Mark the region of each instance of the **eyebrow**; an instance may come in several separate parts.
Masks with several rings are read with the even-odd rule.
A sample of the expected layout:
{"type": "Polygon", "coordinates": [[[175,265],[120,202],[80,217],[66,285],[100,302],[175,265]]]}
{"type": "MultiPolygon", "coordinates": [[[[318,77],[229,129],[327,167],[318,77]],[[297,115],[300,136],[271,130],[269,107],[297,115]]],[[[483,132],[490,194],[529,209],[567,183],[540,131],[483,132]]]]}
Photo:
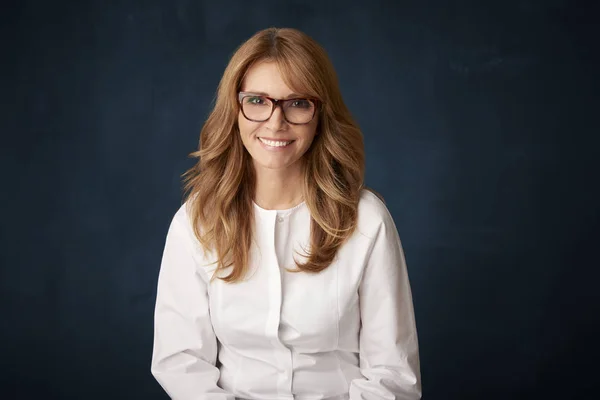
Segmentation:
{"type": "MultiPolygon", "coordinates": [[[[248,90],[244,90],[243,92],[251,94],[264,96],[269,97],[273,97],[267,93],[258,91],[248,90]]],[[[292,93],[283,98],[284,99],[303,98],[304,98],[308,96],[296,93],[292,93]]]]}

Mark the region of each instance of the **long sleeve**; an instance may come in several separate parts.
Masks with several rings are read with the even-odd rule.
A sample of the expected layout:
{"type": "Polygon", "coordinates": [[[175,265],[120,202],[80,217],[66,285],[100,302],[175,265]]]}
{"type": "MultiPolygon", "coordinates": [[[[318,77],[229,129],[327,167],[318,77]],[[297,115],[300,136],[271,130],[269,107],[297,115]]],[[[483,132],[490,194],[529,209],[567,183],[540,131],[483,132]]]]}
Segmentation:
{"type": "Polygon", "coordinates": [[[172,220],[167,235],[158,280],[154,327],[154,341],[151,368],[152,374],[169,396],[175,400],[234,400],[234,396],[217,387],[220,371],[215,365],[217,357],[217,342],[210,319],[207,286],[203,279],[196,273],[196,262],[193,255],[193,244],[188,227],[186,214],[181,209],[172,220]]]}
{"type": "Polygon", "coordinates": [[[359,343],[360,367],[363,378],[352,380],[349,392],[351,400],[380,399],[416,400],[421,398],[420,365],[418,351],[418,343],[411,292],[403,250],[397,230],[389,211],[385,209],[382,213],[383,220],[376,235],[359,288],[361,323],[359,343]]]}

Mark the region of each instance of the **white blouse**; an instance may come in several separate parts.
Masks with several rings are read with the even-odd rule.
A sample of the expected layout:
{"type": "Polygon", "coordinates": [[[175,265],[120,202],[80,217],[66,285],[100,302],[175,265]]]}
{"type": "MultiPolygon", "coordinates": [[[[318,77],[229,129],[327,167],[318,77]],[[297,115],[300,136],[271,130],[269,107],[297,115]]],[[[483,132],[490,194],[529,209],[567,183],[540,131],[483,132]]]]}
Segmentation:
{"type": "Polygon", "coordinates": [[[255,242],[250,252],[250,273],[244,281],[232,285],[217,279],[209,283],[216,265],[205,266],[215,259],[202,251],[193,233],[185,204],[176,212],[168,231],[159,274],[156,300],[154,342],[151,371],[164,390],[175,400],[238,399],[275,400],[290,399],[352,399],[420,399],[421,393],[418,342],[411,293],[403,251],[394,221],[385,205],[371,192],[363,190],[359,204],[358,229],[340,249],[334,262],[325,270],[317,274],[287,272],[285,267],[294,268],[294,256],[301,260],[310,238],[310,214],[305,202],[289,210],[265,210],[255,204],[255,242]]]}

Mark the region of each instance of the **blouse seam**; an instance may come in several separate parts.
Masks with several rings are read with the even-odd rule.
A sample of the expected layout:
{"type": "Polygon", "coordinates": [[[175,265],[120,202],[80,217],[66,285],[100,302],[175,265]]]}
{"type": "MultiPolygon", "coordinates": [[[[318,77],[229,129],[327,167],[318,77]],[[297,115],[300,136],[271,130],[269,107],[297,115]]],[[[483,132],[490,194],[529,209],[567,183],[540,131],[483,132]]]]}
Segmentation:
{"type": "Polygon", "coordinates": [[[336,339],[335,346],[336,352],[339,347],[340,335],[340,316],[341,314],[339,306],[340,289],[339,288],[339,269],[340,265],[341,264],[337,263],[335,265],[336,269],[335,274],[336,272],[335,282],[336,280],[336,294],[335,298],[336,304],[336,339]]]}
{"type": "Polygon", "coordinates": [[[239,356],[238,355],[238,360],[237,365],[235,371],[233,382],[233,391],[236,392],[237,392],[238,387],[238,383],[241,370],[241,367],[243,363],[243,357],[239,356]]]}
{"type": "Polygon", "coordinates": [[[334,355],[337,361],[338,365],[338,371],[342,378],[348,388],[350,387],[350,381],[347,379],[346,374],[343,368],[342,367],[342,363],[339,356],[339,352],[337,349],[334,351],[334,355]]]}
{"type": "Polygon", "coordinates": [[[341,376],[347,387],[349,387],[349,382],[343,369],[341,361],[339,357],[340,329],[340,319],[341,313],[339,305],[339,296],[340,298],[339,289],[339,271],[340,263],[335,263],[336,269],[336,313],[337,311],[336,320],[336,342],[334,350],[334,355],[337,361],[338,367],[338,371],[341,376]]]}

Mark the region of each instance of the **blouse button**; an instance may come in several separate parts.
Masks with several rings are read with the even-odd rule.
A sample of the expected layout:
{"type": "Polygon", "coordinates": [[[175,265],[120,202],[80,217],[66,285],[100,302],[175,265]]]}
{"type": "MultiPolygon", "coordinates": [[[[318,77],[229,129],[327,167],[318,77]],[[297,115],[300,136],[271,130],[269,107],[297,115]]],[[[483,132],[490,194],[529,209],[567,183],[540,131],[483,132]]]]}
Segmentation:
{"type": "Polygon", "coordinates": [[[277,222],[283,222],[284,218],[281,216],[277,216],[277,222]]]}

